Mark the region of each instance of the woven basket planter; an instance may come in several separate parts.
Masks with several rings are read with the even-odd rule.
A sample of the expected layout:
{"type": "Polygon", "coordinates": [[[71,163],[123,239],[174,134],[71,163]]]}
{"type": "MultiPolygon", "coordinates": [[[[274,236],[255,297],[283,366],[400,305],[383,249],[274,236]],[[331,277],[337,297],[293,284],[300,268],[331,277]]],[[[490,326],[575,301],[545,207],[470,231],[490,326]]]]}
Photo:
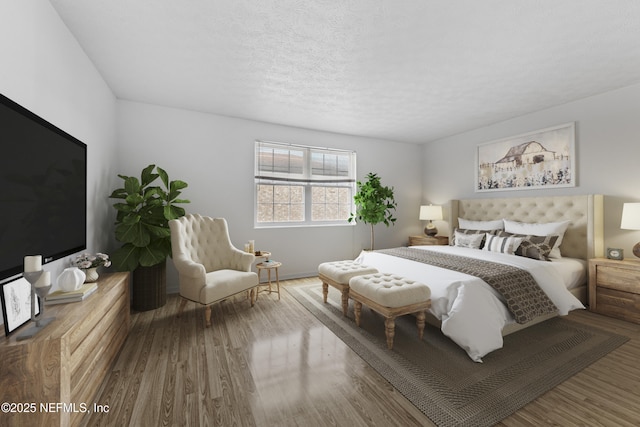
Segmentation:
{"type": "Polygon", "coordinates": [[[159,308],[166,304],[166,260],[161,263],[150,267],[144,267],[140,266],[133,271],[132,298],[133,300],[132,305],[134,310],[139,311],[147,311],[159,308]]]}

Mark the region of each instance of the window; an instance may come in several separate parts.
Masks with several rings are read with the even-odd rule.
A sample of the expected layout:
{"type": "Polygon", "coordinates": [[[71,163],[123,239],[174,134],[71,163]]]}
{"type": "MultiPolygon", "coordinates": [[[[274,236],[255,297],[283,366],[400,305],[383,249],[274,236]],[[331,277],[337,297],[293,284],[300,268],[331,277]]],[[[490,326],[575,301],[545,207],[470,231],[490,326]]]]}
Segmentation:
{"type": "Polygon", "coordinates": [[[347,220],[353,209],[353,197],[355,190],[355,152],[262,141],[255,141],[255,221],[257,227],[302,225],[348,224],[347,220]]]}

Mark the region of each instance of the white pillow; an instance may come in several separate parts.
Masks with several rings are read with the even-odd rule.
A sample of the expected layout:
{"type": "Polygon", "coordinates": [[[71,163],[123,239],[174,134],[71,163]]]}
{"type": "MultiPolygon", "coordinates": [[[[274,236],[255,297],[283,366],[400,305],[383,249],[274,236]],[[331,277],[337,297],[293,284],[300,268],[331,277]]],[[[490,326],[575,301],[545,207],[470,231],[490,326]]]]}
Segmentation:
{"type": "Polygon", "coordinates": [[[466,220],[468,219],[458,218],[458,222],[459,228],[463,229],[482,230],[504,230],[504,223],[502,219],[496,220],[486,221],[466,220]]]}
{"type": "Polygon", "coordinates": [[[508,254],[514,254],[515,250],[519,247],[524,238],[511,236],[507,237],[500,237],[487,233],[486,234],[486,240],[484,245],[483,250],[508,254]]]}
{"type": "Polygon", "coordinates": [[[455,233],[455,238],[454,242],[455,246],[475,249],[479,249],[485,236],[484,234],[468,234],[462,233],[456,230],[455,233]]]}
{"type": "Polygon", "coordinates": [[[548,258],[561,258],[562,256],[559,247],[562,243],[563,237],[571,221],[566,221],[543,223],[524,223],[505,219],[504,222],[506,232],[517,234],[540,236],[544,236],[555,235],[559,236],[550,253],[548,258]]]}

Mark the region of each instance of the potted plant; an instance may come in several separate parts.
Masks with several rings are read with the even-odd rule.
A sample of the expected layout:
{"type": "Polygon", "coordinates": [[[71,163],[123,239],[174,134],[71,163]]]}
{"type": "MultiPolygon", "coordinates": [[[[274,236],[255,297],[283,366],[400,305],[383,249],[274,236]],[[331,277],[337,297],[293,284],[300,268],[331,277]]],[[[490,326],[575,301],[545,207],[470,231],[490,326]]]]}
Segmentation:
{"type": "Polygon", "coordinates": [[[358,220],[370,225],[371,229],[371,251],[374,247],[374,225],[383,222],[386,226],[393,225],[397,219],[393,217],[393,211],[396,209],[397,205],[394,199],[394,192],[393,187],[382,186],[379,177],[374,173],[368,173],[366,182],[357,181],[357,191],[354,197],[354,201],[356,206],[356,212],[351,214],[348,220],[350,222],[358,220]]]}
{"type": "Polygon", "coordinates": [[[113,191],[109,198],[122,200],[113,205],[117,210],[115,238],[124,244],[112,254],[111,258],[114,265],[119,271],[133,271],[133,308],[139,311],[151,310],[163,306],[166,302],[166,259],[171,253],[171,239],[168,221],[182,216],[186,213],[183,208],[175,205],[181,203],[190,203],[190,201],[178,198],[182,190],[188,186],[186,182],[178,180],[170,181],[165,170],[153,164],[143,169],[140,178],[118,175],[124,182],[122,187],[113,191]],[[162,185],[154,184],[159,177],[162,185]]]}

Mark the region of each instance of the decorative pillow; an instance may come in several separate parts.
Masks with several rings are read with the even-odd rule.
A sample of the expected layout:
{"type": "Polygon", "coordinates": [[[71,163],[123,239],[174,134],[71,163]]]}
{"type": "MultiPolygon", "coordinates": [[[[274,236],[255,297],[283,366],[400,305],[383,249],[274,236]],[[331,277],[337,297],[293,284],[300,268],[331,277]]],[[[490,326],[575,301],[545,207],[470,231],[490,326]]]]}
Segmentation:
{"type": "Polygon", "coordinates": [[[486,233],[486,241],[483,250],[503,253],[508,254],[513,254],[522,242],[522,238],[513,236],[505,237],[501,237],[486,233]]]}
{"type": "Polygon", "coordinates": [[[505,226],[504,231],[514,234],[524,235],[547,236],[556,235],[558,237],[548,258],[562,258],[559,247],[562,242],[564,234],[570,223],[570,221],[553,222],[545,223],[525,223],[507,220],[505,218],[504,223],[505,226]]]}
{"type": "Polygon", "coordinates": [[[527,257],[538,260],[550,261],[549,255],[552,251],[553,247],[559,236],[554,235],[548,236],[518,235],[514,235],[503,231],[498,233],[498,236],[503,237],[513,236],[522,238],[523,240],[519,247],[515,251],[515,255],[527,257]]]}
{"type": "Polygon", "coordinates": [[[456,243],[455,238],[456,240],[455,232],[458,232],[462,234],[469,235],[480,234],[482,235],[482,239],[480,247],[481,249],[483,244],[485,235],[487,233],[495,235],[496,234],[502,230],[485,230],[465,229],[457,228],[454,233],[453,243],[452,241],[450,245],[456,245],[456,243]]]}
{"type": "Polygon", "coordinates": [[[502,219],[496,220],[486,221],[466,220],[468,219],[458,218],[458,222],[459,228],[463,229],[484,230],[504,230],[504,223],[502,219]]]}
{"type": "MultiPolygon", "coordinates": [[[[454,245],[460,247],[465,247],[475,249],[480,249],[481,246],[485,237],[485,234],[473,233],[464,233],[458,230],[455,230],[455,236],[454,245]]],[[[467,231],[475,231],[473,230],[464,230],[467,231]]]]}

